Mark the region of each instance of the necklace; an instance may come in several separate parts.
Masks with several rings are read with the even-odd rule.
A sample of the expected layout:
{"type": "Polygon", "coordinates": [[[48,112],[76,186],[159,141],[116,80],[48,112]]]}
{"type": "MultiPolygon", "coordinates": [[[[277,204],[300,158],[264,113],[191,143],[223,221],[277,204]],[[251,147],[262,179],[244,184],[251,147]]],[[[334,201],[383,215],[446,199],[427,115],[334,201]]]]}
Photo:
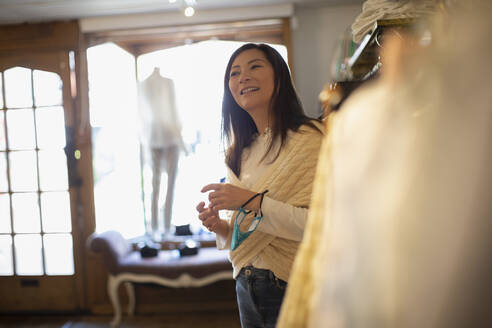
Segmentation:
{"type": "Polygon", "coordinates": [[[271,136],[272,132],[271,128],[270,127],[266,127],[263,132],[262,135],[269,136],[271,136]]]}

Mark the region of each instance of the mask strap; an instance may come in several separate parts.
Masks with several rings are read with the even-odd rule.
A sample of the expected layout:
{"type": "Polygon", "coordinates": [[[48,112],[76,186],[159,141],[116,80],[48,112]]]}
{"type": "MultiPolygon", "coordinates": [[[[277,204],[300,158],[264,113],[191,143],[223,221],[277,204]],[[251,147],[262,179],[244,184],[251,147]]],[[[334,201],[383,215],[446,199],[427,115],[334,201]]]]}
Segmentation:
{"type": "MultiPolygon", "coordinates": [[[[255,194],[239,207],[242,208],[243,208],[255,198],[259,196],[261,197],[260,204],[260,208],[261,210],[261,205],[263,200],[264,194],[266,194],[268,191],[268,189],[264,191],[265,192],[255,194]]],[[[246,211],[245,210],[246,214],[248,214],[252,211],[246,211]]]]}
{"type": "MultiPolygon", "coordinates": [[[[250,211],[252,210],[245,210],[244,207],[250,202],[254,199],[259,196],[260,198],[260,203],[259,208],[260,218],[261,220],[262,214],[261,208],[264,196],[268,191],[268,189],[267,189],[261,193],[258,193],[254,195],[250,198],[244,203],[240,206],[239,211],[242,211],[246,215],[252,212],[250,211]]],[[[255,212],[255,217],[258,217],[257,212],[255,212]]],[[[242,220],[241,220],[237,223],[241,224],[242,222],[242,220]]],[[[243,218],[241,219],[244,219],[244,215],[243,218]]]]}
{"type": "MultiPolygon", "coordinates": [[[[263,215],[262,212],[262,203],[265,195],[268,191],[268,189],[265,190],[265,191],[257,195],[260,195],[260,199],[259,210],[258,212],[262,218],[263,215]]],[[[256,214],[255,216],[257,216],[256,214]]]]}

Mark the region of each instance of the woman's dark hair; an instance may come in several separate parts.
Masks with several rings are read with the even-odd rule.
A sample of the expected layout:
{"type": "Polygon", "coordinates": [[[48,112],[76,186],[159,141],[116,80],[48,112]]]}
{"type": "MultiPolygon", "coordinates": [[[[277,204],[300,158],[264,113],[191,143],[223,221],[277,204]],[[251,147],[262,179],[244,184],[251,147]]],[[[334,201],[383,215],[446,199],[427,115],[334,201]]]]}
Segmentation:
{"type": "Polygon", "coordinates": [[[228,63],[225,74],[224,83],[224,92],[222,106],[222,136],[226,138],[229,146],[226,152],[226,163],[233,172],[239,177],[241,170],[241,157],[243,150],[251,144],[258,132],[255,124],[251,116],[237,104],[233,97],[229,88],[230,73],[232,64],[238,55],[247,50],[253,49],[257,49],[263,52],[266,58],[273,67],[274,75],[274,90],[270,105],[272,110],[271,115],[273,121],[271,125],[272,137],[268,148],[265,155],[272,149],[274,140],[280,137],[280,148],[274,160],[278,157],[280,151],[285,144],[288,130],[297,131],[301,125],[305,124],[318,129],[312,122],[314,120],[305,115],[300,101],[293,86],[288,66],[278,52],[273,48],[265,44],[261,44],[247,43],[236,50],[232,55],[228,63]]]}

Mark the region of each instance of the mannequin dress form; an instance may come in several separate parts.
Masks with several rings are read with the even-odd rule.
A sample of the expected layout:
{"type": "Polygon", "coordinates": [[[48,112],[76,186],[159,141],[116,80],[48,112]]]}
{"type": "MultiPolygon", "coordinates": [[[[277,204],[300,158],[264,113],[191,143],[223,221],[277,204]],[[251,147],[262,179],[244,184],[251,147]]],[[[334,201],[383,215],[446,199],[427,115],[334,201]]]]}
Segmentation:
{"type": "MultiPolygon", "coordinates": [[[[171,231],[171,223],[174,192],[180,150],[185,149],[181,134],[181,126],[177,115],[173,80],[160,75],[159,71],[156,67],[152,74],[138,85],[139,112],[141,127],[141,150],[143,158],[147,157],[150,162],[152,173],[151,216],[151,232],[154,239],[159,239],[162,234],[169,235],[171,231]],[[163,209],[163,215],[159,216],[159,199],[161,179],[163,171],[167,173],[167,188],[165,201],[163,209]],[[162,217],[163,225],[159,224],[159,217],[162,217]],[[163,232],[160,227],[163,226],[163,232]]],[[[142,159],[142,163],[146,160],[142,159]]]]}

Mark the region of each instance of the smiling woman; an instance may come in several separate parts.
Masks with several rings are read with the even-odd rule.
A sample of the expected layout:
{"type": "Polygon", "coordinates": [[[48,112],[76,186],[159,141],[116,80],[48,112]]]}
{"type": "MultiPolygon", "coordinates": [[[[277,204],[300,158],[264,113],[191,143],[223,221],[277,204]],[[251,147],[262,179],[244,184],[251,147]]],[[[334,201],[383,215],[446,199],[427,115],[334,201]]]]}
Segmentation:
{"type": "Polygon", "coordinates": [[[276,322],[295,254],[302,239],[322,134],[321,124],[305,115],[292,83],[288,66],[277,51],[268,45],[248,43],[233,52],[227,67],[224,80],[224,93],[222,105],[222,128],[229,145],[226,155],[228,174],[227,183],[205,185],[201,192],[210,192],[208,196],[210,203],[206,208],[204,201],[198,204],[199,217],[205,227],[217,233],[217,244],[219,248],[231,248],[230,257],[233,265],[237,296],[242,327],[274,327],[276,322]],[[220,219],[219,210],[234,211],[228,219],[220,219]]]}

